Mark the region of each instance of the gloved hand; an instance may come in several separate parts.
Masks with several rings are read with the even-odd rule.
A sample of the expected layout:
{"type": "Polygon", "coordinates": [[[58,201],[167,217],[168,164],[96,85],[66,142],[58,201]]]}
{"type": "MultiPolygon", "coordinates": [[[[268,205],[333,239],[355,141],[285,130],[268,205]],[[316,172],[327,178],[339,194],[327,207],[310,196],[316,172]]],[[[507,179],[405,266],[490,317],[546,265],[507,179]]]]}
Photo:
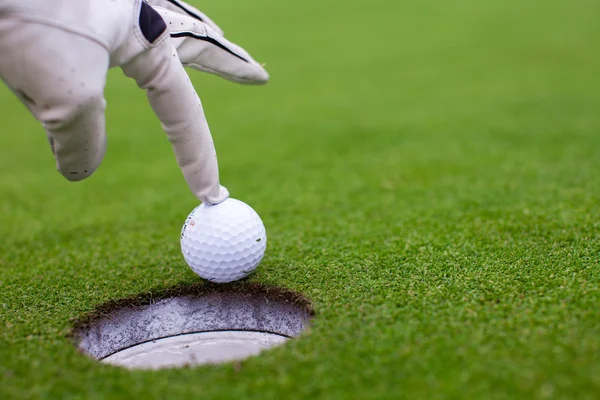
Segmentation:
{"type": "Polygon", "coordinates": [[[269,79],[266,71],[241,48],[221,37],[222,31],[206,16],[187,4],[174,0],[150,0],[157,8],[137,0],[0,0],[0,76],[44,126],[60,173],[72,182],[88,178],[98,167],[104,155],[106,144],[104,113],[105,103],[103,94],[107,71],[111,67],[118,66],[144,90],[172,145],[179,165],[192,192],[201,201],[217,205],[230,195],[219,182],[216,153],[200,101],[182,65],[188,65],[199,70],[214,73],[239,83],[264,83],[269,79]]]}

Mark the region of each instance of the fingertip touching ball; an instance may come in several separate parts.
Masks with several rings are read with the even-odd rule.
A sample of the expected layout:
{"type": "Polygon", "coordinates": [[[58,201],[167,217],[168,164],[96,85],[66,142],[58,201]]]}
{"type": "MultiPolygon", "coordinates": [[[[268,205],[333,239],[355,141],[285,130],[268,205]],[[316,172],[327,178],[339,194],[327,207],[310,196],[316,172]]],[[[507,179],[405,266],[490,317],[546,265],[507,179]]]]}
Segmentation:
{"type": "Polygon", "coordinates": [[[225,283],[242,279],[254,271],[261,261],[265,253],[267,240],[266,231],[262,221],[258,214],[248,205],[241,201],[230,198],[217,205],[201,204],[190,213],[183,227],[181,234],[181,249],[187,263],[197,275],[212,282],[225,283]]]}

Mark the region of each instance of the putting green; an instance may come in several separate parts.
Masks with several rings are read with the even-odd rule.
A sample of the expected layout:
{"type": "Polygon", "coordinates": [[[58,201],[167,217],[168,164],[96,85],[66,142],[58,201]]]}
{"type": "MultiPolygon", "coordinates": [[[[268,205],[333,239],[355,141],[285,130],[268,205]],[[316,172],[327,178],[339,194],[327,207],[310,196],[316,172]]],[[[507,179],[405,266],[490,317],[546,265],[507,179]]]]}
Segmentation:
{"type": "Polygon", "coordinates": [[[96,362],[77,352],[68,336],[73,322],[107,302],[134,297],[147,300],[176,287],[202,284],[184,263],[177,239],[186,216],[197,204],[185,184],[164,134],[141,92],[118,71],[111,71],[107,88],[108,153],[102,166],[90,180],[69,184],[56,171],[43,131],[5,87],[0,87],[0,398],[257,398],[371,398],[537,398],[594,399],[600,392],[600,73],[600,2],[593,0],[504,1],[430,0],[416,2],[308,0],[296,3],[267,0],[207,0],[198,4],[237,42],[266,64],[273,80],[265,87],[241,87],[194,71],[191,75],[205,106],[219,156],[222,181],[234,196],[252,206],[262,216],[270,239],[265,260],[249,281],[299,292],[312,300],[316,315],[310,329],[298,339],[241,363],[162,371],[130,371],[96,362]]]}

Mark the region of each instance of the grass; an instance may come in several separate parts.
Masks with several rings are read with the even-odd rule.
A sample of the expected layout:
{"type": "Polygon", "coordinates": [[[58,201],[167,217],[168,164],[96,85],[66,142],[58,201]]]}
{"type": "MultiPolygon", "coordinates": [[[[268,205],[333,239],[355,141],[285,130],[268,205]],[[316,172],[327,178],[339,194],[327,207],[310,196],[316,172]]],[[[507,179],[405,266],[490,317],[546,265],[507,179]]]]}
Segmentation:
{"type": "Polygon", "coordinates": [[[300,3],[258,1],[204,1],[201,7],[224,27],[228,36],[268,63],[273,82],[263,88],[244,88],[198,73],[191,74],[205,105],[219,155],[221,178],[234,196],[252,205],[262,216],[270,236],[267,255],[251,282],[298,291],[312,300],[317,317],[302,339],[236,365],[153,372],[132,372],[99,364],[78,353],[68,338],[72,323],[106,302],[163,292],[200,281],[183,263],[177,236],[187,214],[196,204],[178,169],[169,146],[142,93],[118,71],[111,71],[106,91],[109,147],[105,162],[92,178],[73,185],[57,174],[43,131],[4,87],[0,91],[0,398],[122,399],[129,398],[384,398],[593,399],[600,393],[600,149],[599,3],[593,0],[509,1],[497,2],[429,0],[418,2],[308,0],[300,3]]]}

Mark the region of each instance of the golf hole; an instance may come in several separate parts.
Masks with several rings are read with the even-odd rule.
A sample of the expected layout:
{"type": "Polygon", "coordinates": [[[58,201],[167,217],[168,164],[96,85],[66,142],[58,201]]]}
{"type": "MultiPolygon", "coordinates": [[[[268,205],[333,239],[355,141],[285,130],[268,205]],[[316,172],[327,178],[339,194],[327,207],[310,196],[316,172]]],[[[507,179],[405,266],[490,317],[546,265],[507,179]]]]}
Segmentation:
{"type": "Polygon", "coordinates": [[[77,322],[73,331],[73,337],[79,350],[101,362],[133,369],[152,369],[173,368],[207,364],[215,364],[245,359],[273,347],[282,345],[289,340],[298,337],[307,326],[313,314],[310,302],[301,295],[283,290],[252,285],[228,289],[210,285],[206,287],[177,288],[158,297],[124,300],[101,306],[93,313],[77,322]]]}

